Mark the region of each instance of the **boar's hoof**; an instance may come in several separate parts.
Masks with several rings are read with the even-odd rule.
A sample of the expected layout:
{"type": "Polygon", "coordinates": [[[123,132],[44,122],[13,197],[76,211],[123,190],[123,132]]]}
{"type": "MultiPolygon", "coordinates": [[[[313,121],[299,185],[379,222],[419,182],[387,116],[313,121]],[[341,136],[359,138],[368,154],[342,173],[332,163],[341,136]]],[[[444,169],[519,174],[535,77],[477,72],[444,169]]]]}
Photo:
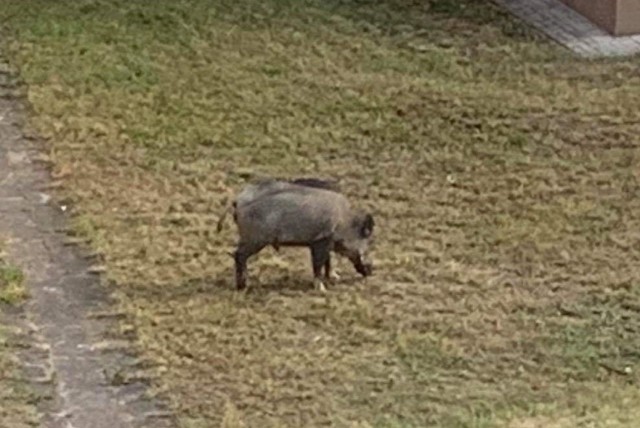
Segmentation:
{"type": "Polygon", "coordinates": [[[371,263],[366,263],[368,264],[363,264],[359,270],[359,273],[364,276],[366,277],[372,275],[373,271],[373,267],[371,263]]]}
{"type": "Polygon", "coordinates": [[[339,281],[341,277],[337,272],[333,271],[332,272],[331,271],[327,277],[327,279],[331,282],[335,282],[339,281]]]}
{"type": "Polygon", "coordinates": [[[324,283],[323,282],[320,278],[314,278],[314,289],[321,292],[326,292],[326,288],[324,283]]]}

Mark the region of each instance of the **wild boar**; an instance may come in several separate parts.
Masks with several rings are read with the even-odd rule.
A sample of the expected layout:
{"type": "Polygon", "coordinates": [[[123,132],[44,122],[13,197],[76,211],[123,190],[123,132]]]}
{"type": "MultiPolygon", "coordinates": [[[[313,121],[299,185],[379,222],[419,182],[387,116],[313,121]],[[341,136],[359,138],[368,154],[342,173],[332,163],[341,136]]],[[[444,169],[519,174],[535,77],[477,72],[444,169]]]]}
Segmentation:
{"type": "MultiPolygon", "coordinates": [[[[369,213],[353,210],[347,198],[339,192],[336,183],[323,180],[306,179],[282,180],[271,179],[249,184],[238,195],[232,204],[233,216],[239,232],[239,240],[234,254],[236,282],[237,289],[246,288],[247,260],[269,245],[278,250],[281,246],[305,246],[310,248],[315,288],[324,291],[325,287],[322,276],[323,267],[327,280],[331,274],[331,251],[335,252],[349,259],[358,273],[366,277],[372,273],[372,264],[364,261],[374,228],[373,216],[369,213]]],[[[225,211],[218,224],[219,230],[224,219],[225,211]]]]}

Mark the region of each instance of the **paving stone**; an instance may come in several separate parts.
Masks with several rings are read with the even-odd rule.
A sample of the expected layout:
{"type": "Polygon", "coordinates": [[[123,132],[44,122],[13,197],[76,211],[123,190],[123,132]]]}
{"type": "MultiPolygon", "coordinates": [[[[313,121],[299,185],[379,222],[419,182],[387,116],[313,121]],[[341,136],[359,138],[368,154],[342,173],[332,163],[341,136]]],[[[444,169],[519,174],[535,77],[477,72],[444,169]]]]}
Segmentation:
{"type": "Polygon", "coordinates": [[[599,57],[627,56],[640,54],[640,35],[614,37],[568,6],[558,0],[495,0],[496,3],[502,6],[514,15],[528,23],[547,35],[554,40],[580,56],[593,58],[599,57]]]}

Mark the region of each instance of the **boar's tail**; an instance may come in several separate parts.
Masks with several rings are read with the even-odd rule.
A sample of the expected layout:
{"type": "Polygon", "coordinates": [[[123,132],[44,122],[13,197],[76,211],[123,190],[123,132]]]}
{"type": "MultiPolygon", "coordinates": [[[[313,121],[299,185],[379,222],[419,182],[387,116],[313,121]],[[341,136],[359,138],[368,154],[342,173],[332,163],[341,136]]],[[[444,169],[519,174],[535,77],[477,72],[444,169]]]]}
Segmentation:
{"type": "MultiPolygon", "coordinates": [[[[234,200],[232,203],[227,205],[227,206],[221,215],[217,223],[217,231],[218,233],[222,230],[223,224],[225,220],[227,215],[232,209],[235,211],[236,206],[236,202],[234,200]]],[[[234,217],[235,217],[235,213],[234,212],[234,217]]]]}

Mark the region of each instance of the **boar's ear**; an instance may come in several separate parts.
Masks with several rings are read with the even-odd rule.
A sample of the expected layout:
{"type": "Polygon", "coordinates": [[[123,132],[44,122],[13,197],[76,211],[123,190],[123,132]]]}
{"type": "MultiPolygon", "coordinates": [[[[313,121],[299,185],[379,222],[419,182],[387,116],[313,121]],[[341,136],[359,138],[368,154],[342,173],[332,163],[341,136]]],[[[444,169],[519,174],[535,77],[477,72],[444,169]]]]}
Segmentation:
{"type": "Polygon", "coordinates": [[[374,221],[372,216],[370,213],[366,213],[368,214],[365,214],[362,222],[361,227],[360,233],[363,238],[367,238],[372,234],[374,226],[374,221]]]}

